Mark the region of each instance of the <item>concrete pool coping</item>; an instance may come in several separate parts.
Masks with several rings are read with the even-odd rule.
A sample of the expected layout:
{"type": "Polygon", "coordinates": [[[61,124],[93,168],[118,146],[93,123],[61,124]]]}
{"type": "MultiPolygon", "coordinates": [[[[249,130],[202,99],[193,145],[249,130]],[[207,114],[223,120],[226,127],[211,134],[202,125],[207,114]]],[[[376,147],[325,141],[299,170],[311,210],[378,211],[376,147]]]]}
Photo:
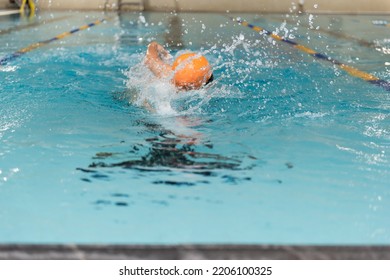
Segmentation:
{"type": "Polygon", "coordinates": [[[74,244],[62,245],[2,244],[0,247],[0,259],[5,260],[110,260],[114,259],[119,260],[198,260],[217,260],[221,259],[228,260],[309,260],[390,260],[390,246],[386,245],[380,246],[305,246],[294,245],[292,246],[282,245],[170,245],[78,245],[74,244]]]}

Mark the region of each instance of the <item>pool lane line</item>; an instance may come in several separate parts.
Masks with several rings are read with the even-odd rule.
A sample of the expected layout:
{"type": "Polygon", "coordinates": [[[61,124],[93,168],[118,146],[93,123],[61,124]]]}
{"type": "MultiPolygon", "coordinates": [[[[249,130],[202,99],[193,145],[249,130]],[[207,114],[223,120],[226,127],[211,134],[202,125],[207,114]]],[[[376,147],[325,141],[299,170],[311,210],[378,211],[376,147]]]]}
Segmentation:
{"type": "Polygon", "coordinates": [[[373,20],[372,23],[373,25],[385,27],[390,27],[390,23],[388,21],[384,20],[373,20]]]}
{"type": "Polygon", "coordinates": [[[52,19],[41,21],[36,22],[28,24],[16,26],[5,29],[0,30],[0,36],[3,35],[9,34],[15,31],[20,31],[22,30],[31,28],[51,23],[58,21],[60,21],[64,19],[69,18],[69,16],[63,16],[61,17],[52,19]]]}
{"type": "Polygon", "coordinates": [[[274,40],[283,42],[299,50],[308,54],[317,59],[325,61],[337,66],[346,72],[350,75],[361,79],[367,82],[381,87],[390,92],[390,83],[366,72],[360,70],[351,66],[349,66],[343,63],[324,54],[319,53],[311,48],[307,47],[296,42],[282,37],[267,30],[266,30],[259,26],[256,26],[238,18],[229,17],[232,20],[238,23],[243,26],[247,27],[259,33],[260,34],[264,34],[274,39],[274,40]]]}
{"type": "MultiPolygon", "coordinates": [[[[336,38],[357,42],[359,45],[370,48],[374,48],[378,46],[378,45],[373,42],[358,38],[351,36],[347,34],[330,30],[327,30],[322,28],[316,29],[310,28],[310,26],[299,21],[299,25],[304,27],[308,29],[313,32],[318,32],[327,34],[332,36],[336,38]]],[[[282,20],[291,25],[293,25],[297,22],[285,18],[282,20]]],[[[276,19],[275,16],[274,19],[276,19]]]]}
{"type": "Polygon", "coordinates": [[[96,20],[96,21],[71,30],[60,34],[50,39],[34,43],[11,54],[7,55],[4,57],[0,59],[0,65],[4,65],[13,60],[33,50],[46,45],[55,41],[62,39],[78,32],[84,30],[102,23],[106,21],[106,19],[102,19],[100,20],[96,20]]]}

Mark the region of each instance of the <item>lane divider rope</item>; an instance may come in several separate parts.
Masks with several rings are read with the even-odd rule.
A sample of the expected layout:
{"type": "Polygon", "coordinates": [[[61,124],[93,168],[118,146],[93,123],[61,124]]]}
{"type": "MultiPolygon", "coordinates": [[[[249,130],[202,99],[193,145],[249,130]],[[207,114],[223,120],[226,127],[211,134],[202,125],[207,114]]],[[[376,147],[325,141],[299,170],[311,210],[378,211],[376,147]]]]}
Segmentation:
{"type": "Polygon", "coordinates": [[[317,59],[325,61],[337,66],[346,72],[350,75],[361,79],[367,82],[381,87],[390,92],[390,82],[381,79],[373,75],[363,71],[351,66],[349,66],[343,63],[324,54],[322,54],[310,48],[300,44],[294,41],[284,38],[265,29],[259,26],[254,25],[247,22],[239,18],[230,17],[231,20],[238,23],[243,26],[247,27],[259,33],[260,34],[264,34],[272,38],[277,41],[280,41],[289,45],[294,48],[306,53],[317,59]]]}
{"type": "Polygon", "coordinates": [[[96,20],[96,21],[71,30],[60,34],[50,39],[34,43],[11,54],[7,55],[0,59],[0,65],[4,65],[17,58],[33,50],[46,45],[55,41],[62,39],[78,32],[84,30],[102,23],[106,21],[106,19],[102,19],[100,20],[96,20]]]}

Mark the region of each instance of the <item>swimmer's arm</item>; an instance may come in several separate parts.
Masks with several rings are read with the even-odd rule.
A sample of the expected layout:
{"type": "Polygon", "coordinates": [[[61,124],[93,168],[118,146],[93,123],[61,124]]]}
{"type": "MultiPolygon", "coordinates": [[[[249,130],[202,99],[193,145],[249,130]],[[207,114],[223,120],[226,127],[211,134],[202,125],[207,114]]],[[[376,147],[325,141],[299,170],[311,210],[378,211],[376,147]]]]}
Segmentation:
{"type": "Polygon", "coordinates": [[[173,71],[171,66],[163,61],[161,57],[161,56],[165,56],[169,55],[168,53],[162,46],[155,42],[153,42],[149,44],[145,58],[145,63],[150,70],[158,77],[163,78],[169,77],[171,76],[173,71]]]}

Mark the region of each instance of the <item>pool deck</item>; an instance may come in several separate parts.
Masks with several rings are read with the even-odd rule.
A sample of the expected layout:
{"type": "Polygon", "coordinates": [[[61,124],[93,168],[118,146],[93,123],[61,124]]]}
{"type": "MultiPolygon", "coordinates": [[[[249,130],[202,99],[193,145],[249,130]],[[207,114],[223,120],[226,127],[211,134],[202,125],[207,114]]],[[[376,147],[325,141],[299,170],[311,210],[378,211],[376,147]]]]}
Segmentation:
{"type": "Polygon", "coordinates": [[[18,10],[12,9],[8,10],[9,9],[5,10],[0,10],[0,16],[5,16],[14,14],[18,14],[21,12],[18,10]]]}
{"type": "Polygon", "coordinates": [[[178,246],[162,245],[14,245],[0,245],[0,260],[85,260],[108,260],[112,259],[121,260],[127,259],[128,260],[390,260],[390,246],[285,246],[263,245],[176,245],[178,246]]]}

